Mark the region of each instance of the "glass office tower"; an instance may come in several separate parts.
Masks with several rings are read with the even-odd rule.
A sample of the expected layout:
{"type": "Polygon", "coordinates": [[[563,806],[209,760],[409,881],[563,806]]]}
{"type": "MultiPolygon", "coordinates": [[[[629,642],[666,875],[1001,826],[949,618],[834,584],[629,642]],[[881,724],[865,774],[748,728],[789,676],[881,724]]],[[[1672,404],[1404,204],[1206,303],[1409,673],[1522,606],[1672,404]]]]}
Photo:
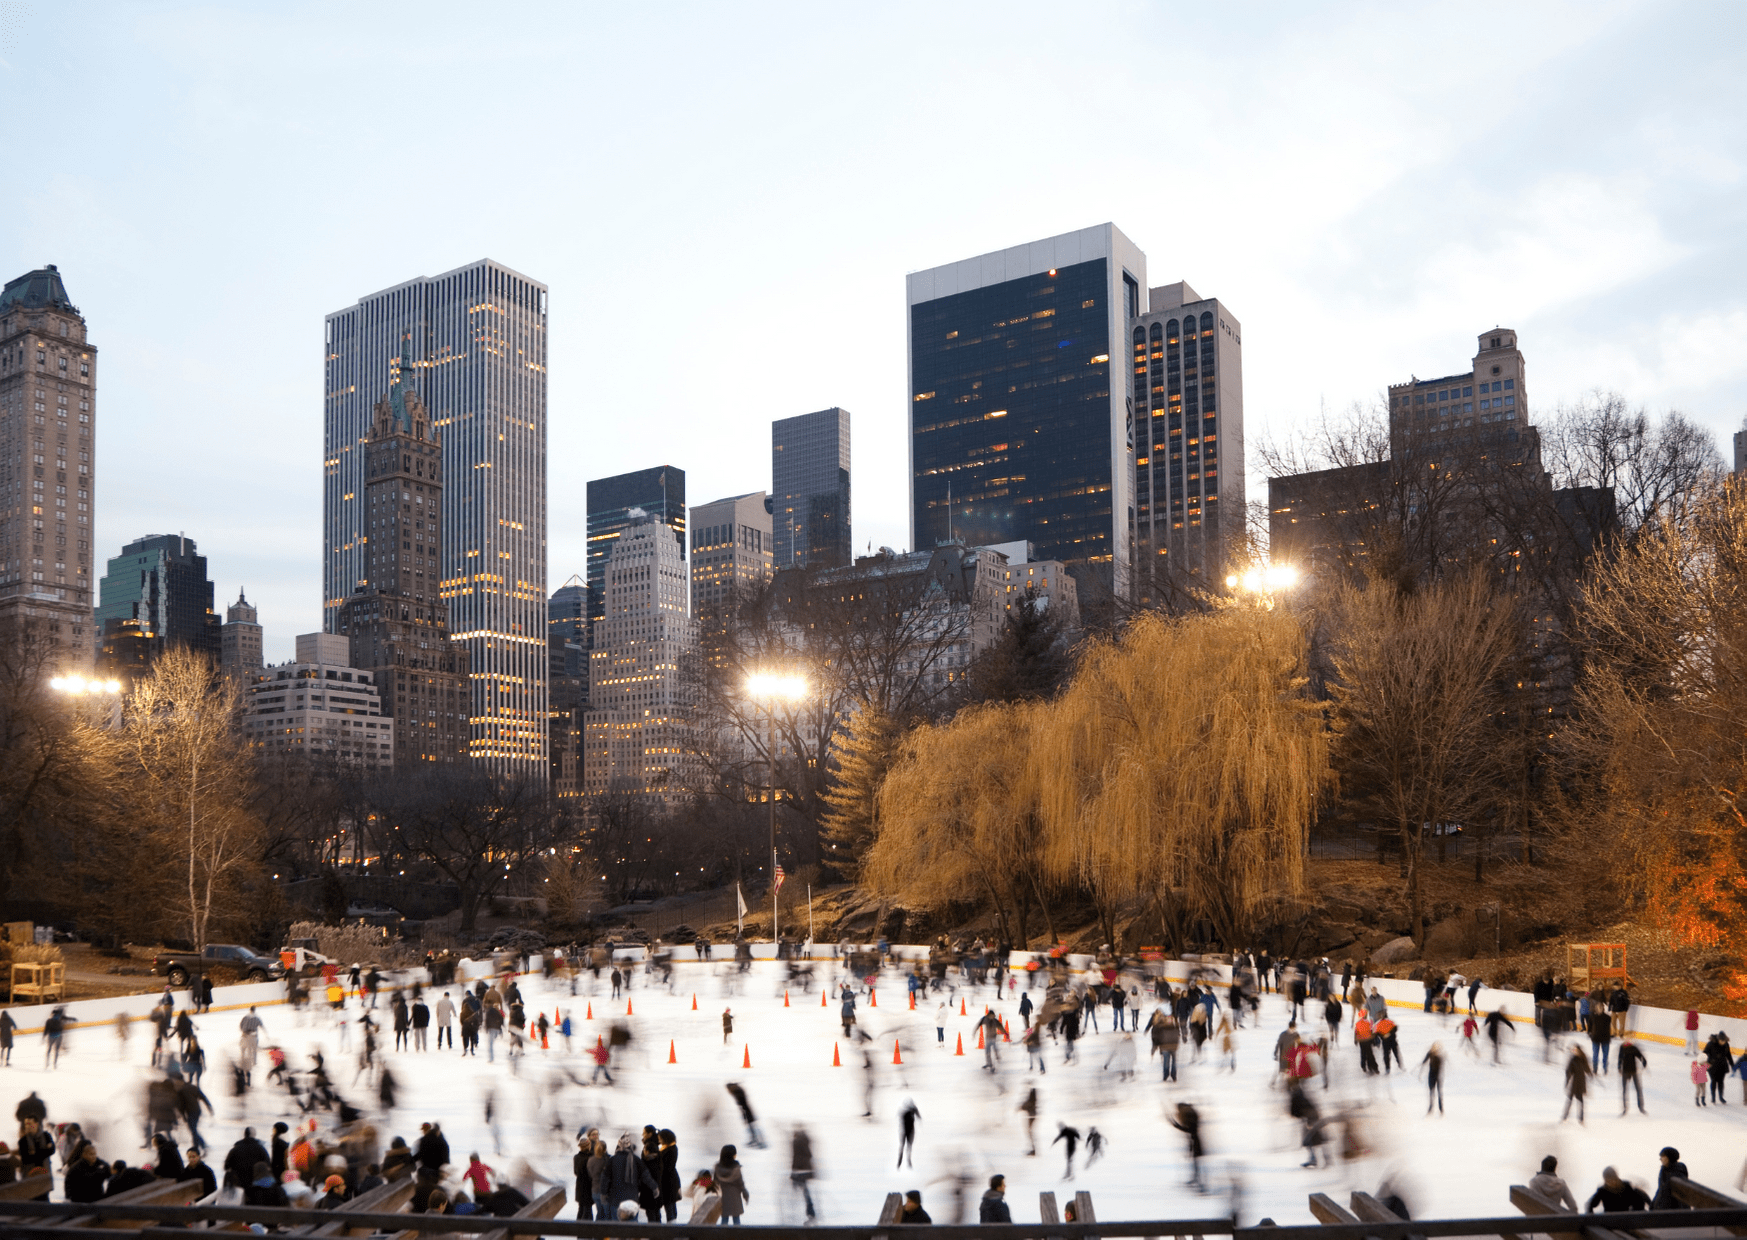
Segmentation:
{"type": "Polygon", "coordinates": [[[836,407],[772,422],[772,534],[776,568],[783,569],[806,566],[827,568],[848,566],[853,558],[850,511],[850,414],[836,407]]]}
{"type": "Polygon", "coordinates": [[[1126,382],[1112,381],[1112,352],[1123,364],[1130,323],[1145,310],[1146,258],[1112,223],[913,274],[908,277],[911,539],[921,551],[951,539],[975,546],[1029,540],[1038,559],[1063,561],[1078,578],[1124,599],[1129,597],[1135,520],[1134,413],[1126,382]]]}
{"type": "Polygon", "coordinates": [[[346,598],[370,583],[365,557],[370,533],[365,497],[363,458],[376,400],[397,381],[403,346],[418,374],[416,385],[443,440],[442,554],[410,588],[448,603],[452,638],[468,647],[472,689],[468,753],[496,772],[547,779],[546,500],[547,290],[544,285],[488,259],[433,277],[421,277],[360,299],[358,304],[326,316],[325,330],[324,630],[333,633],[346,598]]]}

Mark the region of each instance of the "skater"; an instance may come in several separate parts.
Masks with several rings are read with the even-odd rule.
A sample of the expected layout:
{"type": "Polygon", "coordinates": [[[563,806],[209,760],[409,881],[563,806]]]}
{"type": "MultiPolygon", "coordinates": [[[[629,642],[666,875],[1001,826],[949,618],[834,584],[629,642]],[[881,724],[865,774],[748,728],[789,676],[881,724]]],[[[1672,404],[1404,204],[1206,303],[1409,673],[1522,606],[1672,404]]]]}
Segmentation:
{"type": "Polygon", "coordinates": [[[1732,1063],[1728,1048],[1723,1043],[1719,1035],[1713,1034],[1706,1042],[1703,1052],[1703,1057],[1706,1063],[1710,1084],[1710,1101],[1726,1106],[1725,1082],[1732,1063]]]}
{"type": "Polygon", "coordinates": [[[897,1166],[902,1167],[908,1154],[913,1168],[913,1149],[916,1123],[920,1117],[920,1113],[913,1100],[907,1099],[900,1113],[900,1147],[897,1166]]]}
{"type": "Polygon", "coordinates": [[[1474,1016],[1470,1014],[1464,1018],[1460,1026],[1460,1032],[1462,1040],[1461,1045],[1464,1052],[1478,1059],[1480,1054],[1475,1040],[1479,1030],[1479,1025],[1474,1016]]]}
{"type": "Polygon", "coordinates": [[[733,1028],[733,1020],[730,1008],[725,1008],[721,1018],[723,1031],[723,1044],[727,1045],[731,1036],[733,1028]]]}
{"type": "Polygon", "coordinates": [[[1029,1029],[1031,1024],[1031,1016],[1034,1006],[1031,1001],[1028,987],[1026,992],[1021,995],[1018,1011],[1022,1019],[1023,1028],[1029,1029]]]}
{"type": "Polygon", "coordinates": [[[1035,1126],[1038,1110],[1038,1100],[1036,1087],[1031,1087],[1018,1109],[1025,1117],[1025,1128],[1029,1146],[1027,1157],[1036,1156],[1035,1135],[1035,1126]]]}
{"type": "Polygon", "coordinates": [[[1022,1035],[1022,1041],[1028,1056],[1028,1072],[1033,1066],[1042,1074],[1046,1074],[1047,1071],[1041,1045],[1042,1022],[1026,1029],[1022,1035]]]}
{"type": "Polygon", "coordinates": [[[1376,1075],[1379,1071],[1375,1055],[1373,1027],[1367,1012],[1361,1009],[1355,1021],[1353,1034],[1355,1043],[1359,1051],[1362,1075],[1376,1075]]]}
{"type": "Polygon", "coordinates": [[[410,1012],[411,1020],[413,1045],[414,1051],[427,1052],[427,1032],[431,1018],[431,1011],[421,996],[415,996],[410,1012]]]}
{"type": "Polygon", "coordinates": [[[1504,1009],[1501,1007],[1488,1015],[1484,1021],[1486,1033],[1492,1046],[1492,1062],[1496,1065],[1501,1063],[1501,1033],[1508,1032],[1514,1036],[1514,1027],[1504,1009]]]}
{"type": "Polygon", "coordinates": [[[1332,994],[1326,999],[1324,1011],[1330,1046],[1338,1045],[1339,1032],[1343,1013],[1342,1005],[1338,997],[1332,994]]]}
{"type": "Polygon", "coordinates": [[[1706,1091],[1708,1079],[1708,1074],[1704,1060],[1694,1059],[1689,1066],[1690,1077],[1695,1089],[1695,1106],[1706,1106],[1706,1091]]]}
{"type": "Polygon", "coordinates": [[[256,1008],[252,1005],[239,1024],[241,1033],[239,1051],[240,1057],[239,1066],[242,1076],[242,1081],[245,1086],[252,1084],[252,1074],[257,1061],[260,1031],[265,1026],[256,1013],[256,1008]]]}
{"type": "Polygon", "coordinates": [[[1087,1158],[1085,1164],[1088,1168],[1104,1154],[1107,1142],[1105,1138],[1095,1126],[1089,1128],[1086,1137],[1087,1158]]]}
{"type": "Polygon", "coordinates": [[[1592,1070],[1598,1074],[1606,1074],[1608,1070],[1613,1032],[1611,1014],[1599,1004],[1592,1003],[1586,1021],[1588,1035],[1592,1045],[1592,1070]]]}
{"type": "Polygon", "coordinates": [[[1568,1119],[1574,1102],[1576,1106],[1580,1124],[1584,1123],[1584,1102],[1589,1077],[1594,1074],[1580,1046],[1573,1046],[1565,1068],[1566,1100],[1561,1119],[1561,1123],[1568,1119]]]}
{"type": "Polygon", "coordinates": [[[456,1011],[448,992],[444,992],[436,1005],[434,1013],[437,1031],[437,1049],[442,1049],[446,1040],[450,1049],[454,1048],[453,1034],[450,1023],[455,1019],[456,1011]]]}
{"type": "Polygon", "coordinates": [[[1635,1089],[1639,1113],[1645,1113],[1641,1076],[1648,1071],[1647,1059],[1634,1040],[1628,1035],[1623,1039],[1617,1062],[1621,1080],[1622,1116],[1628,1113],[1628,1091],[1635,1089]]]}
{"type": "Polygon", "coordinates": [[[853,994],[846,985],[842,991],[842,999],[840,1009],[840,1021],[843,1031],[843,1036],[845,1040],[849,1039],[856,1020],[856,1002],[853,994]]]}
{"type": "Polygon", "coordinates": [[[1433,1041],[1422,1061],[1422,1066],[1427,1069],[1428,1100],[1427,1115],[1431,1113],[1434,1101],[1440,1115],[1444,1113],[1443,1102],[1442,1073],[1444,1060],[1440,1044],[1433,1041]]]}
{"type": "Polygon", "coordinates": [[[735,1102],[748,1129],[748,1145],[754,1149],[764,1149],[765,1145],[744,1088],[737,1083],[729,1083],[725,1088],[735,1102]]]}
{"type": "Polygon", "coordinates": [[[1563,1207],[1569,1212],[1576,1213],[1578,1208],[1568,1185],[1557,1173],[1557,1158],[1549,1154],[1542,1159],[1539,1173],[1530,1179],[1528,1187],[1547,1200],[1563,1207]]]}
{"type": "Polygon", "coordinates": [[[1073,1179],[1073,1161],[1081,1136],[1079,1129],[1058,1122],[1058,1135],[1051,1144],[1064,1144],[1066,1157],[1063,1180],[1073,1179]]]}
{"type": "Polygon", "coordinates": [[[45,1068],[58,1067],[58,1062],[62,1052],[66,1017],[65,1008],[56,1007],[44,1022],[43,1031],[45,1046],[45,1068]]]}
{"type": "Polygon", "coordinates": [[[1390,1063],[1392,1058],[1396,1067],[1406,1071],[1397,1040],[1398,1028],[1395,1022],[1386,1013],[1373,1023],[1373,1035],[1379,1045],[1385,1075],[1390,1072],[1390,1063]]]}
{"type": "Polygon", "coordinates": [[[810,1192],[810,1182],[815,1173],[810,1136],[804,1127],[796,1124],[791,1141],[791,1164],[790,1181],[802,1194],[806,1220],[811,1223],[816,1221],[816,1211],[810,1192]]]}
{"type": "Polygon", "coordinates": [[[944,1039],[945,1027],[950,1014],[950,1007],[946,1001],[942,1001],[937,1007],[936,1014],[937,1047],[944,1052],[944,1039]]]}
{"type": "Polygon", "coordinates": [[[1187,1184],[1199,1190],[1203,1187],[1199,1173],[1199,1165],[1203,1150],[1200,1132],[1200,1118],[1196,1109],[1185,1101],[1177,1105],[1175,1117],[1170,1120],[1172,1126],[1186,1135],[1190,1165],[1190,1177],[1187,1184]]]}

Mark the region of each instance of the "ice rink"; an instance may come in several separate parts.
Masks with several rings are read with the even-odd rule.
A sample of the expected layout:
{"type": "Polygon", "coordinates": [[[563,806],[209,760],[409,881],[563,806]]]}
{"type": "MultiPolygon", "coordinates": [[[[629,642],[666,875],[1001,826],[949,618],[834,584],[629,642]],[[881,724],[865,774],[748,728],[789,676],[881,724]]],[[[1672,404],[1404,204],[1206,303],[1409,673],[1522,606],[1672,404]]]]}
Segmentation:
{"type": "MultiPolygon", "coordinates": [[[[722,1143],[737,1143],[751,1193],[746,1223],[800,1222],[800,1197],[789,1185],[789,1136],[798,1122],[810,1131],[818,1172],[812,1188],[824,1223],[873,1222],[887,1192],[919,1188],[936,1222],[953,1222],[960,1184],[969,1219],[990,1173],[1005,1173],[1014,1221],[1038,1220],[1038,1190],[1089,1190],[1102,1220],[1227,1215],[1236,1203],[1241,1221],[1310,1222],[1306,1194],[1372,1190],[1390,1176],[1417,1217],[1509,1215],[1508,1185],[1526,1182],[1550,1152],[1581,1204],[1609,1165],[1653,1193],[1660,1147],[1677,1146],[1696,1181],[1733,1191],[1747,1155],[1740,1079],[1731,1077],[1729,1105],[1697,1109],[1681,1048],[1648,1043],[1647,1114],[1621,1117],[1618,1074],[1593,1081],[1586,1124],[1562,1122],[1562,1055],[1544,1063],[1538,1031],[1518,1024],[1499,1067],[1461,1051],[1458,1021],[1395,1006],[1407,1073],[1363,1078],[1346,1019],[1330,1067],[1330,1086],[1310,1089],[1320,1107],[1354,1113],[1369,1153],[1328,1168],[1304,1169],[1299,1127],[1273,1080],[1272,1051],[1287,1014],[1279,996],[1263,996],[1259,1025],[1239,1030],[1236,1071],[1225,1071],[1212,1047],[1196,1062],[1186,1041],[1177,1084],[1162,1083],[1144,1033],[1135,1035],[1135,1078],[1124,1082],[1104,1066],[1120,1039],[1106,1027],[1083,1038],[1074,1064],[1046,1036],[1047,1073],[1027,1073],[1014,991],[995,1001],[993,988],[953,991],[943,1050],[935,1039],[936,996],[921,996],[912,1012],[900,982],[858,1001],[859,1041],[843,1038],[835,995],[821,1007],[821,990],[841,977],[829,963],[816,964],[810,994],[791,988],[786,1008],[777,965],[763,961],[741,976],[730,962],[676,964],[671,992],[638,971],[625,1001],[585,973],[576,987],[520,978],[529,1014],[570,1012],[577,1031],[568,1049],[554,1031],[550,1050],[532,1048],[512,1076],[501,1039],[495,1063],[446,1050],[381,1054],[399,1084],[396,1109],[382,1116],[372,1075],[357,1076],[357,1000],[348,1003],[349,1050],[331,1013],[264,1006],[262,1046],[282,1045],[297,1070],[321,1047],[340,1093],[376,1121],[383,1147],[394,1134],[415,1143],[422,1120],[441,1122],[460,1170],[471,1150],[502,1171],[520,1157],[573,1193],[570,1159],[578,1129],[597,1125],[610,1140],[649,1123],[678,1133],[683,1182],[713,1162],[722,1143]],[[1203,1115],[1208,1192],[1189,1189],[1184,1139],[1165,1118],[1186,1099],[1203,1115]],[[993,1075],[983,1071],[973,1025],[987,1002],[1008,1019],[1014,1038],[993,1075]],[[613,1062],[614,1085],[590,1086],[587,1050],[619,1020],[634,1040],[613,1062]],[[1063,1146],[1050,1144],[1062,1123],[1105,1137],[1105,1155],[1088,1166],[1083,1145],[1071,1181],[1064,1180],[1063,1146]],[[1414,1070],[1434,1040],[1446,1050],[1445,1114],[1426,1114],[1427,1090],[1414,1070]],[[896,1169],[899,1110],[911,1098],[921,1112],[913,1166],[896,1169]],[[725,1083],[744,1085],[768,1148],[754,1149],[725,1083]],[[1038,1155],[1029,1157],[1020,1102],[1033,1084],[1039,1089],[1038,1155]],[[721,1016],[731,1007],[734,1033],[724,1042],[721,1016]],[[487,1098],[495,1099],[496,1132],[484,1120],[487,1098]],[[951,1053],[962,1034],[966,1056],[951,1053]]],[[[75,1027],[58,1070],[44,1070],[41,1037],[21,1036],[11,1067],[0,1071],[8,1109],[33,1088],[47,1101],[51,1123],[77,1120],[97,1136],[102,1157],[140,1160],[142,1099],[149,1071],[150,1028],[139,1024],[123,1050],[111,1026],[75,1027]]],[[[301,1118],[285,1091],[265,1086],[265,1056],[248,1097],[232,1097],[230,1072],[241,1011],[213,1011],[195,1020],[211,1063],[204,1085],[218,1112],[202,1126],[215,1164],[248,1123],[264,1136],[274,1120],[301,1118]]],[[[386,992],[375,1016],[388,1023],[386,992]]]]}

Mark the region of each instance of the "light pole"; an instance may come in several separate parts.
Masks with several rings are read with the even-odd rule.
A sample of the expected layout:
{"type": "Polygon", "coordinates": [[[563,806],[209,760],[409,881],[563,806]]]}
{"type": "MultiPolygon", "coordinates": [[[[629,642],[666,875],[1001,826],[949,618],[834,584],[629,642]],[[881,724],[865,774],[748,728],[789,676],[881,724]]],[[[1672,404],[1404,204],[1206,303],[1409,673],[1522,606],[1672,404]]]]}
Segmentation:
{"type": "Polygon", "coordinates": [[[778,940],[778,894],[776,832],[775,710],[779,703],[800,701],[809,692],[805,677],[793,673],[757,672],[748,676],[745,685],[747,696],[763,703],[767,714],[767,756],[771,866],[773,913],[773,949],[778,940]]]}

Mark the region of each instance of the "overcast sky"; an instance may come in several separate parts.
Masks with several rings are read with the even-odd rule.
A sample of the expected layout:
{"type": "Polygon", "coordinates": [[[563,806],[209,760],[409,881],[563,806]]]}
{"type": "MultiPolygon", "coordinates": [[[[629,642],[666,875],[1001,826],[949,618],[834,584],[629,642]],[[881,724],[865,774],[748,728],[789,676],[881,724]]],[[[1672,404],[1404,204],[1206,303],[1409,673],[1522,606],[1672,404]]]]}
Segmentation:
{"type": "Polygon", "coordinates": [[[260,607],[269,661],[290,657],[293,635],[320,625],[322,318],[365,293],[490,256],[550,286],[550,589],[583,568],[586,480],[658,463],[684,467],[693,503],[769,486],[769,420],[837,404],[853,413],[855,543],[906,546],[904,273],[1112,219],[1147,253],[1152,284],[1182,279],[1224,301],[1244,326],[1246,415],[1252,444],[1407,377],[1463,370],[1483,329],[1514,326],[1527,359],[1531,414],[1600,387],[1691,415],[1726,439],[1747,412],[1746,4],[836,5],[63,4],[0,0],[0,84],[9,148],[0,207],[0,279],[55,261],[101,355],[96,546],[100,562],[143,533],[185,531],[208,557],[222,607],[243,585],[260,607]]]}

